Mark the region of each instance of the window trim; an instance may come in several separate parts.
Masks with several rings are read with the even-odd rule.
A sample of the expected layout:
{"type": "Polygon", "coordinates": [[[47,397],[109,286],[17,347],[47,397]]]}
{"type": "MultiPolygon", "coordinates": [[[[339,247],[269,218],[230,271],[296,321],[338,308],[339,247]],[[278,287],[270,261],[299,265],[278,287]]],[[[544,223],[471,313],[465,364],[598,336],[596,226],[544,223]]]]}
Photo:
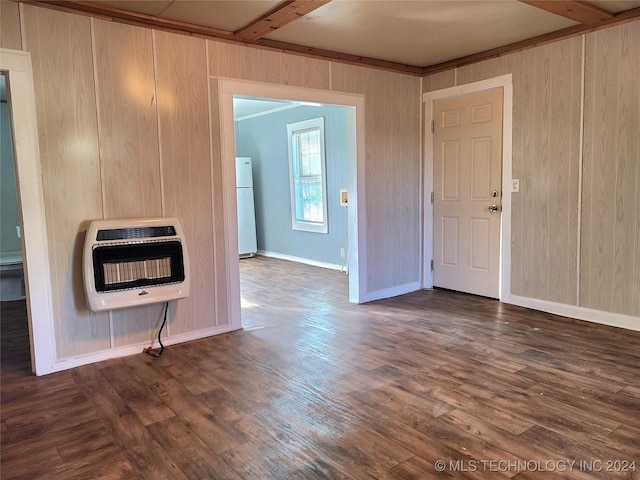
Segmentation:
{"type": "Polygon", "coordinates": [[[327,180],[325,146],[324,123],[324,116],[288,124],[287,129],[288,150],[289,160],[290,188],[292,228],[293,230],[328,234],[328,212],[327,189],[327,180]],[[320,162],[322,190],[322,203],[323,223],[300,220],[297,219],[296,210],[297,203],[295,189],[295,174],[292,136],[298,132],[312,129],[318,129],[320,136],[320,162]]]}

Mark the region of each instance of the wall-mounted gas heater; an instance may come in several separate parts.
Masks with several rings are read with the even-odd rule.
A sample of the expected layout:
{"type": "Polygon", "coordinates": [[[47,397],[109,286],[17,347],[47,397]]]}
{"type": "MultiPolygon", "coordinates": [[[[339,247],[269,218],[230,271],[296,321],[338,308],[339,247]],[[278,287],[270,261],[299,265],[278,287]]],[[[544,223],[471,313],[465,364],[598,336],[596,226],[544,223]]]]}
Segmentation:
{"type": "Polygon", "coordinates": [[[86,233],[83,254],[83,265],[85,290],[90,308],[94,311],[108,310],[167,301],[187,297],[190,289],[189,262],[183,231],[177,219],[173,218],[134,218],[132,219],[97,220],[90,223],[86,233]]]}

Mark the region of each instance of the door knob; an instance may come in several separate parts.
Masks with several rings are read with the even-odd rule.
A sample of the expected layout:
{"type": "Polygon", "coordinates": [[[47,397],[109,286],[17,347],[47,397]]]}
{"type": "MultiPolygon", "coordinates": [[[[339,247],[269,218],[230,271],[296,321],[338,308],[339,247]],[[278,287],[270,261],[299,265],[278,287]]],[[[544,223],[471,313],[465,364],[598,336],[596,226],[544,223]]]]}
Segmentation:
{"type": "Polygon", "coordinates": [[[490,214],[496,213],[499,209],[499,207],[498,206],[494,204],[495,205],[491,205],[488,207],[490,214]]]}

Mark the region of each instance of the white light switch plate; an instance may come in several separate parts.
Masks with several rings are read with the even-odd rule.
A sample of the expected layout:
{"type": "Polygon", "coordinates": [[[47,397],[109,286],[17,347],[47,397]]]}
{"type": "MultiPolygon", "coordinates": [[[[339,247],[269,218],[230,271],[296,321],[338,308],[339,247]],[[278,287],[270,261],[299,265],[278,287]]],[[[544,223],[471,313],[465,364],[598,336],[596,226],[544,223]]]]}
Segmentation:
{"type": "Polygon", "coordinates": [[[514,193],[519,192],[519,179],[512,179],[512,187],[511,191],[514,193]]]}

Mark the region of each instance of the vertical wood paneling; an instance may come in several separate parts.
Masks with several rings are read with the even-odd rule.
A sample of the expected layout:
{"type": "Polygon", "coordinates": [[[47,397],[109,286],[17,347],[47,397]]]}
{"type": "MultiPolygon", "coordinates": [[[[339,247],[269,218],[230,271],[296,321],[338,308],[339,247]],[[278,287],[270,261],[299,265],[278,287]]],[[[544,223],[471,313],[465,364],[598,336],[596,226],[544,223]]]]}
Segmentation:
{"type": "Polygon", "coordinates": [[[523,201],[521,213],[522,238],[527,238],[529,243],[515,247],[528,249],[523,255],[524,262],[512,268],[519,269],[526,291],[514,293],[550,301],[575,305],[577,283],[576,274],[579,158],[580,140],[581,42],[578,38],[535,49],[531,63],[526,63],[522,74],[533,79],[532,90],[528,91],[528,100],[522,107],[527,118],[521,133],[530,137],[522,151],[522,162],[530,166],[527,170],[527,177],[521,180],[521,191],[517,194],[523,201]]]}
{"type": "Polygon", "coordinates": [[[577,253],[579,152],[580,144],[581,39],[577,38],[459,68],[457,73],[458,85],[512,73],[514,89],[512,176],[520,179],[520,192],[512,194],[512,294],[567,304],[576,305],[577,280],[576,275],[577,253]]]}
{"type": "MultiPolygon", "coordinates": [[[[157,33],[157,79],[154,74],[152,33],[145,29],[95,20],[93,57],[89,18],[23,5],[25,47],[32,55],[51,262],[57,356],[61,358],[109,349],[108,314],[93,314],[86,308],[80,275],[83,221],[99,217],[178,215],[188,232],[196,284],[192,297],[170,310],[172,335],[227,323],[227,279],[219,115],[218,80],[209,79],[209,119],[204,119],[207,106],[205,60],[212,75],[365,94],[366,98],[367,288],[370,292],[419,280],[420,228],[420,82],[418,78],[269,51],[208,41],[209,57],[203,59],[203,41],[166,33],[157,33]],[[156,79],[161,104],[156,112],[156,79]]],[[[513,195],[512,294],[573,304],[576,290],[577,180],[578,127],[580,39],[574,39],[458,69],[458,84],[510,73],[514,75],[514,177],[521,179],[521,192],[513,195]]],[[[634,315],[640,315],[640,142],[636,127],[639,123],[639,21],[588,35],[582,238],[581,306],[634,315]]],[[[162,306],[113,312],[115,347],[150,340],[157,331],[162,306]]],[[[457,72],[447,71],[424,79],[423,91],[451,87],[457,72]]],[[[19,37],[4,28],[13,4],[2,3],[2,47],[19,37]]]]}
{"type": "Polygon", "coordinates": [[[637,80],[640,73],[640,24],[635,22],[623,26],[594,33],[587,36],[585,91],[585,126],[581,252],[580,304],[584,307],[632,315],[640,316],[640,283],[638,279],[638,242],[640,207],[638,188],[640,173],[640,145],[638,131],[640,120],[640,85],[637,80]]]}
{"type": "MultiPolygon", "coordinates": [[[[506,64],[503,73],[512,73],[513,90],[520,93],[513,97],[512,132],[512,178],[522,179],[528,177],[522,173],[527,166],[522,162],[525,150],[524,139],[529,137],[524,135],[525,129],[524,115],[527,111],[526,105],[528,101],[527,90],[525,86],[529,79],[523,73],[528,61],[527,52],[505,57],[506,64]]],[[[521,291],[522,277],[522,268],[516,270],[515,265],[523,265],[522,256],[527,252],[521,246],[526,241],[526,237],[523,233],[523,211],[527,211],[523,207],[523,197],[516,194],[511,196],[512,217],[511,240],[511,291],[521,291]],[[521,247],[516,249],[514,245],[520,245],[521,247]]]]}
{"type": "MultiPolygon", "coordinates": [[[[635,143],[633,143],[634,135],[634,126],[640,125],[640,93],[637,89],[635,108],[630,111],[628,132],[632,136],[629,145],[629,156],[632,160],[635,148],[635,187],[631,187],[631,192],[635,191],[635,202],[632,193],[628,193],[631,204],[629,209],[633,216],[635,208],[635,233],[632,229],[628,233],[634,240],[634,250],[635,261],[632,268],[634,273],[631,279],[631,308],[626,310],[632,314],[640,317],[640,135],[635,135],[635,143]],[[635,297],[635,306],[632,302],[635,297]]],[[[640,45],[640,27],[637,21],[633,30],[629,24],[628,34],[623,45],[625,49],[625,57],[638,56],[638,45],[640,45]]],[[[629,69],[636,69],[628,77],[625,82],[625,87],[640,89],[640,84],[636,81],[640,76],[640,61],[625,66],[629,69]]],[[[633,182],[633,168],[629,175],[629,182],[633,182]]]]}
{"type": "Polygon", "coordinates": [[[106,313],[94,314],[87,308],[82,283],[82,253],[84,221],[102,217],[99,156],[91,50],[90,19],[24,5],[26,47],[32,58],[44,196],[51,267],[56,348],[57,357],[62,358],[98,351],[109,347],[109,323],[106,313]]]}
{"type": "Polygon", "coordinates": [[[291,55],[281,54],[282,61],[283,83],[287,85],[293,85],[328,90],[331,88],[330,83],[330,62],[324,60],[295,55],[291,55]]]}
{"type": "Polygon", "coordinates": [[[532,257],[538,261],[532,261],[526,265],[526,274],[530,279],[530,297],[546,299],[546,283],[549,254],[548,238],[551,226],[548,222],[549,207],[551,207],[548,188],[550,159],[550,126],[549,122],[552,108],[550,100],[551,81],[550,48],[546,46],[535,50],[533,67],[536,69],[531,73],[534,79],[534,101],[529,107],[534,111],[534,119],[528,134],[533,135],[533,149],[526,160],[532,163],[532,174],[529,180],[526,193],[532,196],[533,208],[528,214],[529,235],[532,239],[532,257]]]}
{"type": "Polygon", "coordinates": [[[507,61],[507,57],[499,57],[461,67],[457,69],[456,78],[457,76],[457,85],[460,85],[477,81],[502,75],[508,73],[506,65],[507,61]]]}
{"type": "Polygon", "coordinates": [[[22,50],[22,44],[20,20],[19,4],[16,2],[0,1],[0,48],[12,49],[17,50],[22,50]]]}
{"type": "Polygon", "coordinates": [[[220,42],[209,41],[209,68],[211,76],[243,79],[263,82],[323,89],[328,90],[330,86],[330,61],[315,59],[301,56],[284,54],[280,52],[220,42]]]}
{"type": "MultiPolygon", "coordinates": [[[[93,20],[95,70],[96,74],[96,97],[99,123],[100,152],[105,218],[162,216],[162,208],[158,133],[152,40],[151,30],[99,20],[93,20]]],[[[112,311],[115,347],[133,343],[150,341],[160,317],[160,306],[152,306],[112,311]]]]}
{"type": "MultiPolygon", "coordinates": [[[[530,215],[534,207],[534,197],[530,194],[535,170],[530,159],[530,153],[534,147],[534,137],[530,133],[530,128],[536,121],[534,105],[536,100],[535,76],[523,75],[519,78],[514,78],[514,93],[514,106],[513,119],[514,123],[513,138],[512,162],[513,176],[520,179],[521,185],[520,192],[512,195],[512,278],[512,293],[526,296],[533,291],[531,277],[528,273],[528,266],[534,264],[537,260],[532,237],[528,223],[530,215]]],[[[534,62],[535,50],[530,50],[522,53],[523,61],[527,71],[534,62]]]]}
{"type": "Polygon", "coordinates": [[[640,58],[640,23],[636,22],[620,29],[620,50],[621,54],[619,96],[621,104],[618,114],[618,154],[619,164],[616,181],[616,230],[619,234],[620,242],[616,237],[614,286],[614,310],[640,317],[640,193],[640,128],[640,58]],[[635,262],[628,260],[635,257],[635,262]]]}
{"type": "Polygon", "coordinates": [[[613,272],[607,265],[611,259],[608,250],[614,246],[615,231],[613,231],[614,219],[612,207],[614,197],[616,153],[614,145],[617,126],[612,116],[618,108],[617,81],[619,59],[618,52],[614,51],[616,40],[610,31],[605,35],[591,35],[587,37],[585,65],[585,133],[583,171],[583,196],[581,246],[581,267],[580,304],[586,306],[613,304],[606,299],[612,294],[613,272]],[[606,129],[600,128],[606,124],[610,125],[614,136],[606,129]],[[593,139],[594,134],[601,138],[593,139]]]}
{"type": "Polygon", "coordinates": [[[423,82],[422,91],[424,93],[455,86],[455,69],[454,69],[434,74],[423,78],[423,82]]]}
{"type": "Polygon", "coordinates": [[[170,328],[171,336],[213,326],[217,323],[214,312],[215,288],[213,253],[214,249],[211,172],[209,145],[209,114],[207,102],[207,81],[205,40],[155,31],[156,63],[162,168],[164,191],[165,215],[179,218],[185,232],[190,258],[190,265],[192,276],[190,297],[178,302],[176,316],[170,328]]]}
{"type": "Polygon", "coordinates": [[[272,83],[282,83],[282,72],[280,68],[280,53],[273,51],[260,49],[248,48],[238,45],[213,41],[209,41],[209,72],[211,76],[235,78],[272,83]]]}
{"type": "Polygon", "coordinates": [[[105,211],[105,218],[161,216],[162,212],[158,139],[151,30],[100,20],[94,20],[96,87],[100,133],[100,156],[103,176],[105,211]]]}
{"type": "Polygon", "coordinates": [[[548,189],[549,201],[547,219],[549,225],[548,250],[545,286],[545,298],[554,302],[576,305],[577,283],[577,253],[579,192],[580,146],[580,129],[582,45],[580,39],[574,39],[563,43],[551,45],[556,47],[549,51],[551,76],[549,95],[549,140],[548,189]]]}
{"type": "Polygon", "coordinates": [[[419,281],[420,277],[420,120],[420,82],[418,78],[342,64],[332,64],[332,89],[365,95],[366,152],[367,232],[367,275],[368,291],[371,292],[419,281]]]}
{"type": "Polygon", "coordinates": [[[227,258],[228,254],[225,239],[225,225],[224,220],[225,210],[223,190],[222,147],[220,117],[221,102],[219,96],[219,81],[215,79],[210,79],[209,86],[211,164],[213,169],[211,174],[214,240],[214,247],[213,251],[215,272],[216,325],[229,324],[229,318],[228,314],[229,306],[227,291],[227,258]]]}

